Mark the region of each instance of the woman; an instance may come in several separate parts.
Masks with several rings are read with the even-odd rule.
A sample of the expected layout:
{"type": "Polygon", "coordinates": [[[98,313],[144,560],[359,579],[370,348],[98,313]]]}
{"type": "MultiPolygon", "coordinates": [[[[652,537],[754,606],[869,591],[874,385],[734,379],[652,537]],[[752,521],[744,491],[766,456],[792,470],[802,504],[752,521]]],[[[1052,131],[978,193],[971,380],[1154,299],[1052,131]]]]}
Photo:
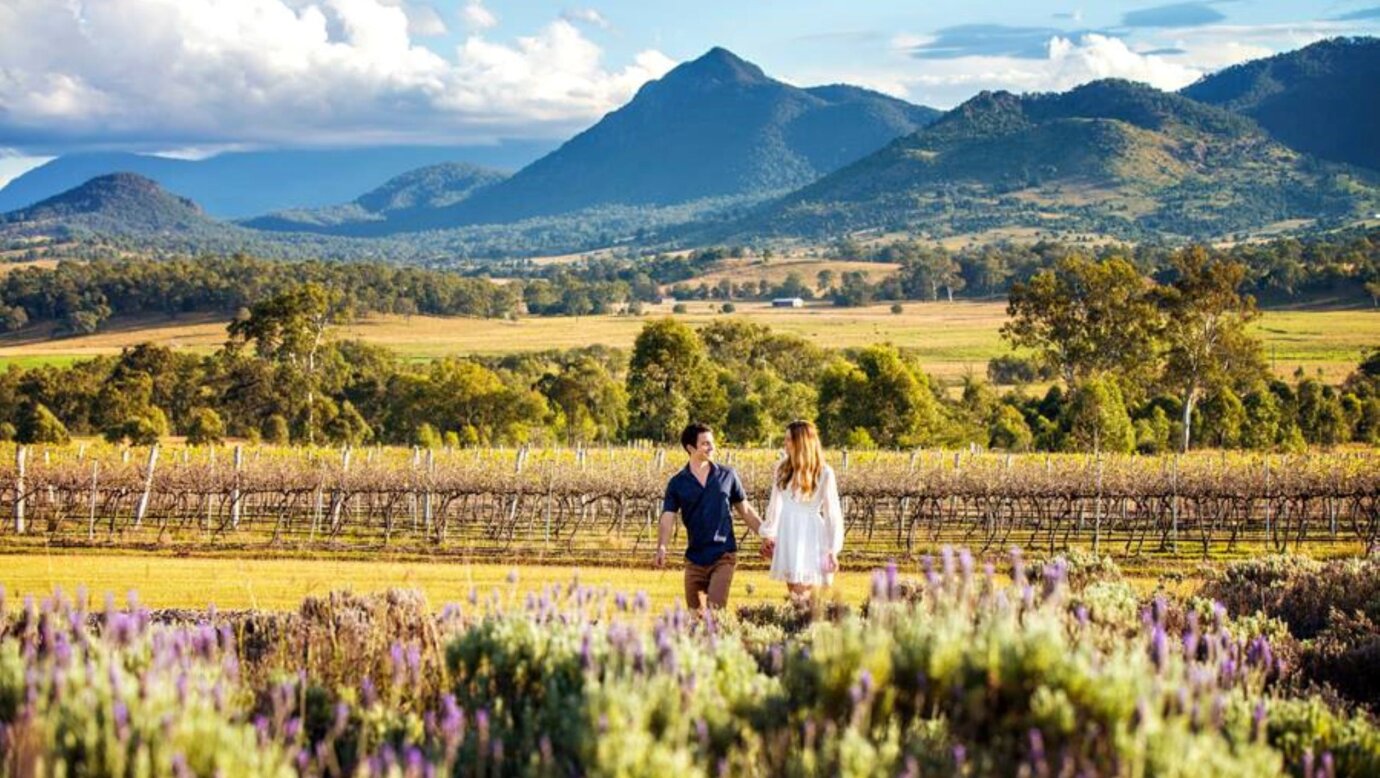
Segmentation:
{"type": "Polygon", "coordinates": [[[791,599],[808,600],[817,585],[831,585],[843,539],[843,519],[834,471],[823,461],[823,451],[815,425],[807,421],[795,421],[788,425],[785,440],[785,456],[774,469],[773,487],[761,529],[762,537],[774,541],[770,578],[786,582],[791,599]]]}

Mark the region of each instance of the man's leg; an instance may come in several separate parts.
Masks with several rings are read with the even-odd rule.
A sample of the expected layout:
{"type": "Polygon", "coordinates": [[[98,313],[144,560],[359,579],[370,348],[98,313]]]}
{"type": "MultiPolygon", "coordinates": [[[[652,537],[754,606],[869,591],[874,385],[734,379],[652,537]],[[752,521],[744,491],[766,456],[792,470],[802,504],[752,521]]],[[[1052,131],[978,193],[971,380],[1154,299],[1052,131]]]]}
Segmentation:
{"type": "Polygon", "coordinates": [[[687,608],[692,611],[696,611],[703,607],[702,595],[709,591],[711,583],[711,574],[712,568],[699,565],[686,561],[684,571],[685,596],[687,608]]]}
{"type": "Polygon", "coordinates": [[[708,584],[708,604],[715,608],[723,608],[727,606],[732,580],[736,566],[736,554],[728,553],[719,558],[711,568],[708,584]]]}

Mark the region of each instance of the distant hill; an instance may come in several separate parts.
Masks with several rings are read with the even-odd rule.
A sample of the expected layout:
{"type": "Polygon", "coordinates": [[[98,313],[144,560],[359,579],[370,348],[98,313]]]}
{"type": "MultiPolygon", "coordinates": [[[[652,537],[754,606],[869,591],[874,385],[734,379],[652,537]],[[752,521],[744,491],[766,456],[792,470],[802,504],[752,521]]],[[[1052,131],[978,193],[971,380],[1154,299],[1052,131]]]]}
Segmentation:
{"type": "Polygon", "coordinates": [[[497,169],[517,169],[548,152],[556,144],[545,141],[521,141],[479,146],[399,147],[334,150],[287,150],[248,152],[230,152],[195,161],[125,153],[66,154],[20,176],[0,190],[0,213],[22,208],[71,189],[95,177],[117,172],[137,173],[200,203],[209,213],[219,218],[247,218],[285,209],[322,207],[346,202],[396,176],[418,168],[448,162],[461,162],[497,169]]]}
{"type": "Polygon", "coordinates": [[[799,187],[930,122],[939,112],[856,87],[836,86],[801,89],[770,78],[759,68],[718,47],[641,88],[633,100],[511,178],[431,217],[397,223],[398,229],[422,229],[471,224],[511,222],[530,217],[563,214],[610,205],[668,205],[722,197],[758,197],[799,187]]]}
{"type": "Polygon", "coordinates": [[[1184,96],[1250,116],[1280,141],[1294,149],[1329,160],[1354,164],[1380,170],[1380,51],[1380,38],[1337,38],[1316,43],[1305,48],[1235,66],[1206,77],[1181,91],[1184,96]]]}
{"type": "Polygon", "coordinates": [[[368,234],[385,230],[390,219],[408,219],[419,213],[446,207],[463,201],[476,192],[504,180],[508,174],[463,163],[444,163],[412,170],[391,179],[382,185],[347,204],[314,209],[291,209],[243,221],[241,225],[259,230],[317,232],[336,234],[368,234]]]}
{"type": "Polygon", "coordinates": [[[94,178],[80,186],[31,206],[0,216],[0,230],[7,234],[51,234],[77,236],[87,233],[116,236],[144,236],[152,234],[171,234],[194,235],[221,232],[231,228],[207,216],[192,200],[169,193],[152,180],[133,173],[117,173],[94,178]]]}
{"type": "Polygon", "coordinates": [[[928,126],[760,211],[735,227],[737,234],[833,235],[860,229],[913,229],[941,234],[1016,226],[1125,236],[1208,237],[1256,228],[1285,219],[1347,219],[1374,208],[1380,197],[1372,178],[1355,170],[1317,162],[1274,141],[1248,118],[1137,83],[1103,79],[1064,93],[1020,96],[1005,92],[983,92],[928,126]]]}

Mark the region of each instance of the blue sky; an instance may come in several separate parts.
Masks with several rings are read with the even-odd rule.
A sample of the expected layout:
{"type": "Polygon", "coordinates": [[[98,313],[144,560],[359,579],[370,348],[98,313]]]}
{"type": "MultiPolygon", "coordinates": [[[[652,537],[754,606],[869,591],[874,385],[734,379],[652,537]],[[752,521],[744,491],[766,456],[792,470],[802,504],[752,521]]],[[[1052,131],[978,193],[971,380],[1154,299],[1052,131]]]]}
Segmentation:
{"type": "Polygon", "coordinates": [[[1302,46],[1328,36],[1380,34],[1380,0],[1304,2],[1276,0],[1092,3],[1025,1],[949,3],[884,0],[702,0],[698,2],[607,0],[556,2],[477,0],[0,0],[0,182],[52,155],[82,150],[119,149],[198,156],[239,148],[491,142],[503,138],[565,138],[627,101],[640,85],[717,44],[761,65],[769,75],[801,85],[846,81],[945,109],[984,89],[1061,90],[1095,78],[1119,75],[1171,90],[1230,64],[1302,46]]]}

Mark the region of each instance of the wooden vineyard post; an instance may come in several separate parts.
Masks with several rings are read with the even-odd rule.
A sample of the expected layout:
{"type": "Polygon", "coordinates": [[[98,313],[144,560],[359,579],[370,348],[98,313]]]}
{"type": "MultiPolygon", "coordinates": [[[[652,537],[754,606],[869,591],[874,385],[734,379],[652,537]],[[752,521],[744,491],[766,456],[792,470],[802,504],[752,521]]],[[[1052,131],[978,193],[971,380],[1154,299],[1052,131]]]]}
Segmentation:
{"type": "Polygon", "coordinates": [[[426,489],[423,496],[423,514],[424,530],[429,538],[433,530],[433,499],[432,484],[434,480],[435,466],[434,450],[428,449],[426,459],[426,470],[427,474],[426,489]]]}
{"type": "Polygon", "coordinates": [[[159,451],[158,443],[151,446],[145,472],[143,490],[137,503],[134,526],[136,530],[140,528],[146,515],[151,493],[153,478],[159,451]]]}
{"type": "Polygon", "coordinates": [[[553,464],[548,462],[546,477],[546,491],[544,509],[544,546],[549,548],[550,544],[553,506],[553,481],[552,470],[553,464]]]}
{"type": "Polygon", "coordinates": [[[1098,554],[1100,549],[1103,498],[1103,483],[1104,465],[1100,452],[1097,459],[1096,496],[1094,517],[1093,550],[1094,555],[1098,554]]]}
{"type": "Polygon", "coordinates": [[[1171,477],[1171,549],[1173,553],[1178,553],[1179,500],[1178,495],[1178,484],[1179,456],[1176,454],[1172,464],[1171,477]]]}
{"type": "Polygon", "coordinates": [[[25,534],[26,530],[25,510],[26,506],[25,495],[25,484],[26,464],[28,449],[26,445],[19,445],[16,449],[16,466],[15,497],[13,509],[15,533],[20,535],[25,534]]]}
{"type": "Polygon", "coordinates": [[[243,451],[242,446],[237,444],[233,451],[233,463],[232,486],[230,496],[230,511],[231,515],[230,522],[232,530],[238,530],[241,517],[241,473],[243,465],[243,451]]]}
{"type": "Polygon", "coordinates": [[[345,488],[345,482],[350,466],[352,450],[347,446],[342,449],[342,481],[341,488],[332,501],[332,507],[330,521],[331,534],[333,537],[338,533],[347,496],[345,488]]]}
{"type": "Polygon", "coordinates": [[[97,515],[98,489],[98,477],[100,464],[98,459],[93,459],[92,468],[90,501],[89,510],[88,540],[94,540],[95,526],[97,515]]]}
{"type": "Polygon", "coordinates": [[[1272,505],[1270,493],[1271,479],[1271,473],[1270,458],[1268,453],[1265,458],[1265,486],[1264,490],[1265,512],[1265,534],[1267,543],[1272,540],[1271,523],[1272,525],[1272,505]]]}

